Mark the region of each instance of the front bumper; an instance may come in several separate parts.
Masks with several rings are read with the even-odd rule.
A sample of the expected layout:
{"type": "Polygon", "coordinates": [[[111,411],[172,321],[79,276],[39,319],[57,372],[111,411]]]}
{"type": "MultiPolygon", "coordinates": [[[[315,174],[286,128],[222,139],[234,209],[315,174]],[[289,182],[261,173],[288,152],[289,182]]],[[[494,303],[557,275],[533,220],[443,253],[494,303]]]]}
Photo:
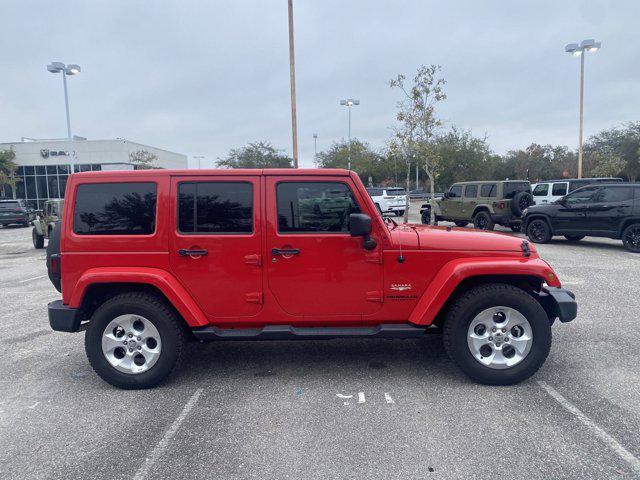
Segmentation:
{"type": "Polygon", "coordinates": [[[577,314],[577,304],[574,293],[566,289],[559,287],[555,287],[545,286],[541,291],[539,295],[540,301],[550,318],[554,319],[557,318],[564,323],[569,322],[576,318],[577,314]]]}
{"type": "Polygon", "coordinates": [[[61,300],[57,300],[48,304],[48,315],[51,328],[56,331],[69,332],[76,332],[79,330],[82,318],[79,309],[71,308],[63,304],[61,300]]]}

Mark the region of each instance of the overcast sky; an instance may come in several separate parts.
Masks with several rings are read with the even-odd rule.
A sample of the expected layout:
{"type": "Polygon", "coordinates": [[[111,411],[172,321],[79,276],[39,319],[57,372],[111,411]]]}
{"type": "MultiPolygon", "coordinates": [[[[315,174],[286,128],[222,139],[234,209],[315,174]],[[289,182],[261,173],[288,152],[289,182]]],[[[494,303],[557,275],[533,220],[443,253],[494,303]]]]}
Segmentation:
{"type": "MultiPolygon", "coordinates": [[[[299,140],[302,166],[313,165],[313,133],[317,133],[319,151],[347,135],[347,111],[338,101],[351,96],[362,103],[353,110],[352,134],[377,148],[384,146],[390,135],[398,94],[389,88],[388,81],[400,72],[411,75],[419,64],[441,64],[448,97],[437,112],[448,123],[487,136],[494,150],[499,153],[533,143],[577,145],[579,60],[563,52],[564,44],[592,37],[603,42],[603,49],[586,57],[585,135],[640,118],[640,43],[638,39],[640,8],[638,0],[596,1],[382,1],[294,0],[299,140]]],[[[61,78],[45,71],[47,62],[80,63],[83,72],[69,81],[72,133],[94,139],[124,138],[190,155],[203,155],[215,161],[233,147],[264,139],[291,154],[291,134],[287,18],[287,0],[182,2],[141,1],[2,1],[1,13],[0,142],[15,141],[21,137],[50,138],[67,136],[61,78]]]]}

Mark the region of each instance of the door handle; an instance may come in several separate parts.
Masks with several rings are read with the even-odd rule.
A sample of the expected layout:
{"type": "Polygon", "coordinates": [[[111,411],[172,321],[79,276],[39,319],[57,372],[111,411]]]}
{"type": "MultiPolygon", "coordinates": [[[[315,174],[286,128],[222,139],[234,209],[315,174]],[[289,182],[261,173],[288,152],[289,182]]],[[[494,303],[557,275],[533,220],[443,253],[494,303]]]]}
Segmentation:
{"type": "Polygon", "coordinates": [[[296,255],[300,253],[300,250],[295,248],[288,249],[284,249],[272,248],[271,252],[273,256],[274,255],[296,255]]]}
{"type": "Polygon", "coordinates": [[[204,249],[192,249],[194,250],[186,249],[179,249],[178,252],[179,255],[184,257],[185,256],[195,257],[198,256],[203,256],[208,254],[208,251],[204,249]]]}

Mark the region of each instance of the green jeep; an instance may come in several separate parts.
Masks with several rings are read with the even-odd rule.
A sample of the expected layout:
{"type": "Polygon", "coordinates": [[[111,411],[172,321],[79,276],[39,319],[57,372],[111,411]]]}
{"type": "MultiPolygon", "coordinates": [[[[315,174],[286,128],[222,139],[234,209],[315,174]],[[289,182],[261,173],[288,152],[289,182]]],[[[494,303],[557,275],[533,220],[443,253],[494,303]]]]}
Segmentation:
{"type": "MultiPolygon", "coordinates": [[[[462,182],[452,185],[442,198],[435,203],[435,212],[436,220],[453,221],[458,227],[464,227],[471,222],[476,229],[492,230],[496,224],[509,227],[514,231],[520,231],[522,211],[533,203],[530,181],[514,180],[504,180],[502,181],[484,181],[462,182]]],[[[422,223],[429,223],[430,215],[430,204],[424,204],[421,209],[422,223]]]]}
{"type": "Polygon", "coordinates": [[[40,249],[44,248],[44,241],[46,237],[48,239],[56,221],[60,220],[64,201],[63,199],[51,199],[44,202],[43,209],[42,211],[37,213],[36,218],[33,222],[34,227],[32,233],[33,244],[36,249],[40,249]]]}

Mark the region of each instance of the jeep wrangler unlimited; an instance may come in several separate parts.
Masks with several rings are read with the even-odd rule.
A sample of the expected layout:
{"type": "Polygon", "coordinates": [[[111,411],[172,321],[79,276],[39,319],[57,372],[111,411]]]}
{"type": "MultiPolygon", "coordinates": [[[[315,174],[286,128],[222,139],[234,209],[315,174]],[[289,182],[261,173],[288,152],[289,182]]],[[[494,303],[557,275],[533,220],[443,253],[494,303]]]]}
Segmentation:
{"type": "Polygon", "coordinates": [[[553,270],[527,241],[496,233],[416,225],[400,225],[381,216],[357,175],[345,170],[238,170],[89,172],[70,175],[61,222],[56,225],[46,251],[49,277],[63,297],[47,306],[51,328],[67,332],[85,331],[85,353],[99,377],[120,388],[149,388],[163,381],[180,363],[186,340],[330,339],[340,337],[414,338],[441,331],[447,352],[469,377],[485,384],[513,384],[529,377],[541,367],[551,348],[551,326],[557,318],[564,323],[576,318],[577,306],[572,293],[564,289],[553,270]]]}
{"type": "Polygon", "coordinates": [[[42,211],[37,213],[34,221],[33,222],[34,227],[32,231],[32,239],[34,248],[39,249],[44,248],[45,239],[49,239],[56,222],[60,220],[60,217],[64,203],[64,199],[51,199],[44,202],[43,209],[42,211]]]}
{"type": "MultiPolygon", "coordinates": [[[[533,204],[533,198],[531,194],[531,186],[528,181],[510,180],[502,181],[477,181],[456,183],[445,193],[443,198],[436,202],[435,216],[437,221],[443,220],[452,221],[461,228],[472,222],[475,229],[492,230],[496,224],[508,227],[516,232],[520,232],[522,212],[529,206],[533,204]]],[[[424,204],[421,209],[422,224],[428,224],[430,219],[431,204],[424,204]]]]}

